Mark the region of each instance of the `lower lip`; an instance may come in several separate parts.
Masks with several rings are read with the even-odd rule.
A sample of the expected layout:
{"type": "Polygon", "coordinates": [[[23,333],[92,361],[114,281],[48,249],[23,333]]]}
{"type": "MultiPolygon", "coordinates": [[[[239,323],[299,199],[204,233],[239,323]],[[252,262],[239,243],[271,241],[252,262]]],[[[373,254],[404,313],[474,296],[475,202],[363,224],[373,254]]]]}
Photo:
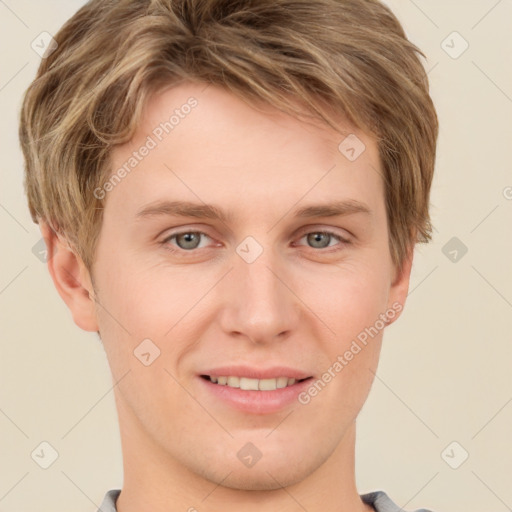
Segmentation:
{"type": "Polygon", "coordinates": [[[268,414],[280,411],[294,402],[298,402],[298,395],[308,387],[313,379],[311,377],[305,380],[286,387],[270,391],[244,390],[214,383],[202,377],[198,376],[198,378],[203,384],[209,392],[231,407],[244,412],[258,414],[268,414]]]}

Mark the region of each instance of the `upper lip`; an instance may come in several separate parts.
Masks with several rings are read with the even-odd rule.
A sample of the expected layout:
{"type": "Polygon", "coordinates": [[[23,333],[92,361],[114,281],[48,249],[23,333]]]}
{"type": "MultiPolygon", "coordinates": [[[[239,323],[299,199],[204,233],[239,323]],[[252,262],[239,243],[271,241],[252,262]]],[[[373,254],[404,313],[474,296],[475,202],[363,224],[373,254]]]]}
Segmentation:
{"type": "Polygon", "coordinates": [[[304,379],[312,376],[312,375],[297,369],[285,366],[275,366],[267,368],[233,365],[213,368],[199,373],[200,375],[217,376],[234,376],[258,379],[266,379],[284,377],[294,378],[298,380],[304,379]]]}

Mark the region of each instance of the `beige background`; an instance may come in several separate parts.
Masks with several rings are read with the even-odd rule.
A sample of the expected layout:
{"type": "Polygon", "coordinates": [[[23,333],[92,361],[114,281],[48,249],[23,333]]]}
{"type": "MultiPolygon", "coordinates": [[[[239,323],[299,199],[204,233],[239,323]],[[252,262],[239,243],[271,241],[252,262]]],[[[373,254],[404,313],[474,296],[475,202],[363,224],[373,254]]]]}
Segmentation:
{"type": "MultiPolygon", "coordinates": [[[[425,506],[437,512],[503,511],[512,509],[512,332],[512,69],[512,1],[504,0],[463,1],[459,0],[389,0],[389,4],[403,24],[409,37],[426,53],[431,85],[441,124],[437,170],[432,197],[432,216],[436,229],[433,243],[417,249],[409,297],[402,319],[387,330],[377,378],[358,421],[357,480],[360,493],[383,488],[406,511],[425,506]],[[443,247],[456,236],[469,250],[454,263],[443,252],[443,247]],[[447,465],[459,463],[465,449],[470,456],[457,470],[447,465]],[[456,30],[470,46],[457,58],[464,41],[451,33],[456,30]],[[454,440],[460,445],[445,450],[454,440]]],[[[44,264],[32,252],[40,237],[39,229],[30,219],[22,187],[22,159],[17,140],[17,118],[22,92],[33,78],[40,60],[30,44],[43,30],[55,34],[63,22],[84,2],[73,0],[0,0],[0,101],[2,116],[0,123],[1,164],[0,217],[2,244],[0,275],[1,354],[0,361],[0,511],[95,512],[107,490],[122,485],[121,452],[109,370],[103,350],[95,334],[82,332],[74,322],[54,288],[44,264]],[[30,456],[43,440],[50,443],[60,455],[45,471],[30,456]]]]}

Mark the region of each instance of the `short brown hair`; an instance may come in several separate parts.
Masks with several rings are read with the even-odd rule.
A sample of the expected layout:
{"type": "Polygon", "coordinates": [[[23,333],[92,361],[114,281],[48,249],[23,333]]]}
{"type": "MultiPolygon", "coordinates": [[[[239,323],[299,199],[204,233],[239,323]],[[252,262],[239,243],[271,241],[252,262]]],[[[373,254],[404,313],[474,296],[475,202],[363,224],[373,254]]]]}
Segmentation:
{"type": "Polygon", "coordinates": [[[419,58],[423,53],[407,39],[401,25],[388,7],[374,0],[91,0],[67,21],[55,37],[59,47],[43,61],[23,100],[19,135],[25,159],[25,184],[30,212],[35,223],[42,219],[68,240],[91,271],[102,220],[104,202],[93,193],[109,173],[109,157],[113,147],[129,140],[134,134],[147,99],[161,89],[185,80],[220,85],[254,104],[262,102],[298,116],[297,99],[306,113],[335,127],[340,114],[356,127],[376,136],[382,165],[392,261],[400,268],[409,250],[418,242],[430,241],[429,197],[435,161],[438,120],[429,92],[427,75],[419,58]]]}

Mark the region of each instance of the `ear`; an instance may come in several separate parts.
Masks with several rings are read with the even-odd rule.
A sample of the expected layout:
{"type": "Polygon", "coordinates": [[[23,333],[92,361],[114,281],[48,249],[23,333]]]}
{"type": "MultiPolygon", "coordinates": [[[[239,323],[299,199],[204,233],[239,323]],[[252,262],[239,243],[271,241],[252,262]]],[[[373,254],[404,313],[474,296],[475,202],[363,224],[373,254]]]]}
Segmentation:
{"type": "Polygon", "coordinates": [[[388,309],[396,312],[392,318],[389,314],[387,325],[392,324],[400,315],[403,310],[409,289],[410,276],[412,267],[414,252],[414,246],[411,246],[400,268],[395,267],[393,280],[391,284],[390,292],[388,298],[388,309]]]}
{"type": "Polygon", "coordinates": [[[59,294],[70,310],[75,324],[84,330],[97,332],[99,330],[97,322],[93,287],[89,273],[82,260],[62,237],[57,234],[46,222],[40,221],[40,228],[47,247],[47,264],[50,275],[59,294]]]}

